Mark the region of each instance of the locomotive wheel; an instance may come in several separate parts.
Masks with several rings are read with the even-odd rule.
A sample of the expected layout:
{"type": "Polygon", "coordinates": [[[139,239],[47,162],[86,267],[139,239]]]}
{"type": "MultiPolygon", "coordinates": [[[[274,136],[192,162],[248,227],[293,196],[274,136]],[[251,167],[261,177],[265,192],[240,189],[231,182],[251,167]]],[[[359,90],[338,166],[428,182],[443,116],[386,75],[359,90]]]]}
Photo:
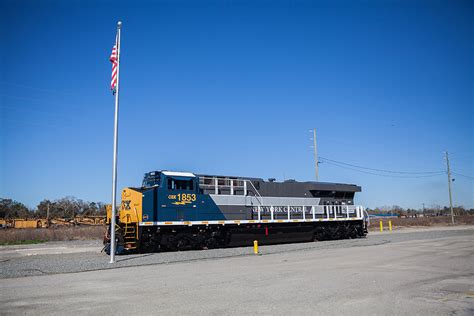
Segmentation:
{"type": "Polygon", "coordinates": [[[168,249],[172,250],[173,251],[180,251],[187,250],[196,249],[197,246],[195,242],[193,241],[192,236],[188,236],[187,234],[178,234],[175,236],[173,236],[168,245],[168,249]]]}
{"type": "Polygon", "coordinates": [[[330,239],[337,240],[335,239],[340,239],[341,235],[340,231],[340,227],[338,226],[328,226],[326,232],[327,230],[327,238],[330,239]]]}
{"type": "Polygon", "coordinates": [[[205,248],[208,249],[214,249],[219,247],[219,243],[213,236],[205,241],[205,248]]]}
{"type": "MultiPolygon", "coordinates": [[[[123,235],[121,231],[122,230],[117,230],[115,234],[115,242],[116,240],[115,246],[116,244],[115,254],[119,255],[124,253],[124,245],[125,244],[123,235]]],[[[111,248],[110,239],[106,244],[104,250],[107,254],[108,255],[110,255],[110,246],[111,248]]]]}

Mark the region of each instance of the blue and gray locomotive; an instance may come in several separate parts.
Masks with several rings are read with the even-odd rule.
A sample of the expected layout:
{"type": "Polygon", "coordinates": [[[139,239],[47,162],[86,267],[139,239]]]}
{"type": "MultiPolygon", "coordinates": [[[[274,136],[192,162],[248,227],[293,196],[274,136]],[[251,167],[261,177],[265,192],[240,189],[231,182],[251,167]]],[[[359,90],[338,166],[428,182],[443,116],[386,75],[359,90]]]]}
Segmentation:
{"type": "MultiPolygon", "coordinates": [[[[292,180],[278,182],[273,179],[269,179],[208,175],[197,175],[189,172],[156,171],[145,174],[141,188],[128,187],[122,190],[120,207],[116,216],[116,239],[118,252],[137,251],[201,249],[230,246],[250,245],[254,239],[263,244],[363,237],[367,234],[367,230],[363,207],[353,204],[355,193],[362,191],[359,186],[348,184],[313,182],[299,182],[292,180]]],[[[107,213],[107,222],[110,226],[110,207],[107,213]]],[[[111,239],[105,238],[104,243],[109,244],[111,239]]]]}

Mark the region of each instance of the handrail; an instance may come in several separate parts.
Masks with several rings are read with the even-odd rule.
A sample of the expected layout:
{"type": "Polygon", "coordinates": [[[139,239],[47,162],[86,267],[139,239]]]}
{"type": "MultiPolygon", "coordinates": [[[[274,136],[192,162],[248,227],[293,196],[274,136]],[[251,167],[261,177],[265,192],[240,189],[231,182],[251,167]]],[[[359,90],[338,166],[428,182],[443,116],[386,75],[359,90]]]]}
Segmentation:
{"type": "MultiPolygon", "coordinates": [[[[243,181],[248,182],[249,182],[254,190],[255,190],[255,193],[259,195],[257,196],[261,198],[260,199],[263,199],[259,192],[258,191],[253,184],[252,181],[244,179],[246,180],[243,181]]],[[[257,199],[262,207],[263,203],[262,200],[260,200],[257,198],[257,199]]],[[[247,195],[247,192],[244,192],[245,196],[247,195]]],[[[254,196],[257,197],[256,195],[254,196]]]]}
{"type": "MultiPolygon", "coordinates": [[[[139,222],[138,212],[137,211],[136,207],[134,207],[135,215],[136,213],[137,222],[139,222]]],[[[139,236],[137,227],[135,227],[136,239],[139,240],[139,236]]]]}
{"type": "Polygon", "coordinates": [[[201,177],[203,176],[199,177],[199,182],[200,186],[204,186],[211,187],[215,186],[215,178],[219,181],[224,181],[224,184],[218,184],[219,187],[229,187],[231,186],[230,181],[232,182],[232,186],[241,188],[244,186],[242,185],[238,185],[240,181],[241,183],[245,180],[240,178],[238,179],[233,178],[211,177],[201,177]],[[205,183],[204,184],[205,180],[212,180],[212,183],[205,183]]]}
{"type": "MultiPolygon", "coordinates": [[[[332,212],[333,219],[343,218],[348,219],[353,218],[360,219],[364,219],[364,213],[358,211],[363,207],[359,205],[344,205],[347,207],[339,209],[342,216],[337,216],[338,209],[333,205],[298,205],[278,206],[276,207],[272,205],[261,205],[256,207],[257,213],[257,217],[259,221],[262,219],[262,209],[269,209],[264,213],[269,213],[271,221],[280,220],[277,216],[275,219],[275,214],[281,213],[281,215],[286,214],[285,218],[289,221],[292,220],[291,213],[295,208],[299,208],[295,211],[297,212],[293,211],[297,216],[301,215],[301,219],[306,220],[306,211],[310,208],[310,213],[312,220],[316,220],[316,210],[323,211],[318,213],[323,217],[320,217],[329,220],[332,212]],[[283,208],[283,212],[278,212],[279,208],[283,208]],[[349,215],[352,213],[354,216],[349,215]],[[342,215],[345,213],[345,216],[342,215]]],[[[252,208],[252,211],[255,212],[255,208],[252,208]]]]}
{"type": "Polygon", "coordinates": [[[258,191],[251,180],[239,178],[239,179],[226,178],[214,177],[199,177],[199,187],[215,188],[215,194],[217,194],[219,188],[230,188],[231,192],[234,192],[235,189],[244,189],[244,196],[247,196],[247,183],[250,183],[258,202],[261,205],[263,205],[263,198],[258,191]],[[212,180],[211,183],[204,184],[205,180],[212,180]],[[219,184],[220,180],[224,181],[224,184],[219,184]],[[244,185],[239,185],[240,182],[244,185]],[[230,181],[228,185],[227,181],[230,181]]]}
{"type": "Polygon", "coordinates": [[[365,220],[366,218],[367,224],[367,226],[370,226],[370,217],[367,211],[366,210],[362,210],[363,213],[362,216],[365,220]]]}

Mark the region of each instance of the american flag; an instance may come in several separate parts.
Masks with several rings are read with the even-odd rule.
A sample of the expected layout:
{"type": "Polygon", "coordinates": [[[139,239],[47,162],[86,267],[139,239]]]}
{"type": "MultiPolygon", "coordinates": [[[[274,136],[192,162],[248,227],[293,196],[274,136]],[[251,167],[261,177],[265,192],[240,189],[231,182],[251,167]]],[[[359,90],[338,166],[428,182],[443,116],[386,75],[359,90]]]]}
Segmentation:
{"type": "Polygon", "coordinates": [[[112,52],[110,58],[110,60],[112,64],[111,86],[111,89],[115,95],[117,83],[117,71],[118,59],[117,44],[117,40],[116,43],[113,47],[112,52]]]}

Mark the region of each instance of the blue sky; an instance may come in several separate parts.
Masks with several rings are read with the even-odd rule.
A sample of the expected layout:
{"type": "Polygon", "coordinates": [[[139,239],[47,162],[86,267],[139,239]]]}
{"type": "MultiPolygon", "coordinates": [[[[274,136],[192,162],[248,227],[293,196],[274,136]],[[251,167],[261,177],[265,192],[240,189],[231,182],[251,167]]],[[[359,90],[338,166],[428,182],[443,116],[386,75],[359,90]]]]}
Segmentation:
{"type": "MultiPolygon", "coordinates": [[[[452,171],[474,177],[473,105],[474,61],[473,31],[474,7],[470,1],[338,1],[334,2],[302,1],[226,1],[204,2],[170,1],[0,1],[0,33],[2,40],[0,57],[0,196],[13,198],[33,207],[41,200],[72,196],[82,199],[109,202],[111,198],[113,119],[114,99],[109,89],[111,66],[108,60],[115,37],[116,21],[123,20],[121,67],[121,95],[118,188],[139,185],[144,172],[162,169],[283,179],[312,180],[314,175],[310,128],[317,127],[319,155],[323,157],[369,168],[414,172],[445,171],[444,150],[451,152],[452,171]]],[[[356,201],[370,207],[395,204],[415,208],[448,204],[447,182],[445,173],[425,178],[397,178],[370,174],[320,163],[320,181],[356,183],[364,189],[356,201]]],[[[473,178],[456,175],[453,190],[454,204],[474,207],[473,178]]]]}

